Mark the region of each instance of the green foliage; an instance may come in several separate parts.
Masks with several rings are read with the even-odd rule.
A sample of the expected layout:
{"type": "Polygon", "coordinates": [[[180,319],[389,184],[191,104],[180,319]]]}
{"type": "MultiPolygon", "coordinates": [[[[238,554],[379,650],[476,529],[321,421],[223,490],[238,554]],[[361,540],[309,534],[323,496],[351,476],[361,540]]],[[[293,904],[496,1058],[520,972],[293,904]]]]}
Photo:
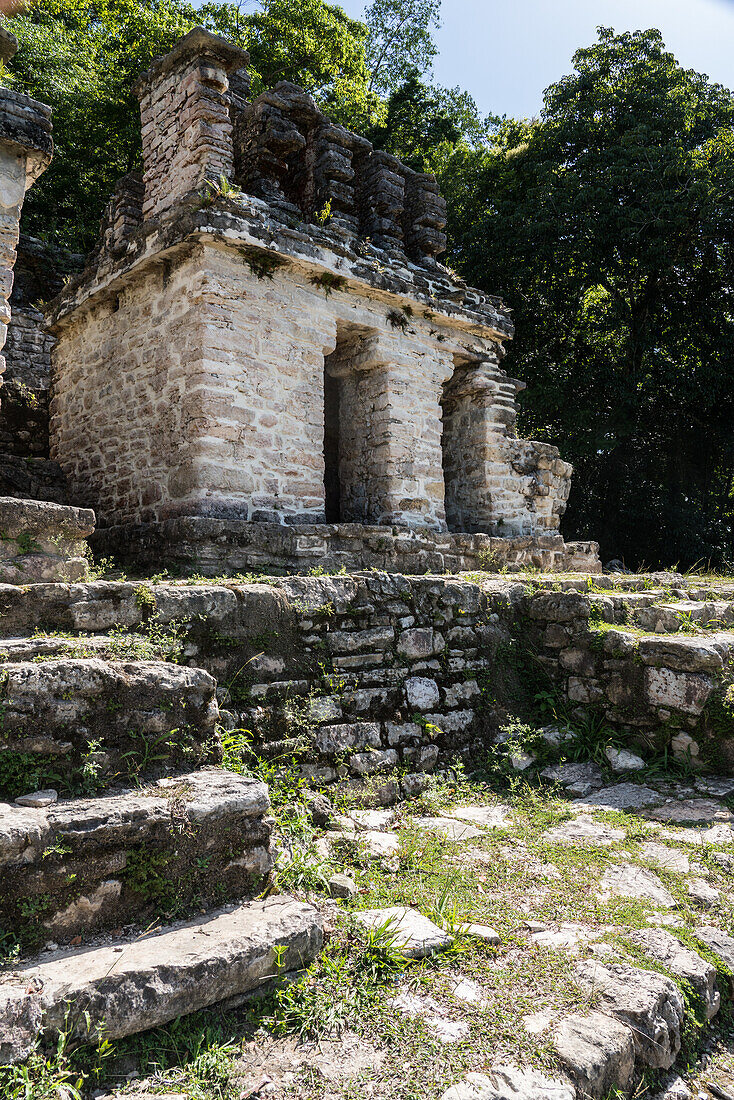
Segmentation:
{"type": "Polygon", "coordinates": [[[61,782],[57,769],[57,758],[37,754],[17,752],[12,750],[0,750],[0,794],[2,798],[11,800],[23,794],[56,784],[61,782]]]}
{"type": "Polygon", "coordinates": [[[131,90],[134,82],[155,57],[169,50],[176,40],[196,25],[203,25],[250,50],[254,95],[282,80],[294,81],[313,93],[323,108],[343,123],[375,120],[381,103],[369,89],[369,76],[364,57],[367,28],[323,0],[265,0],[256,12],[243,13],[239,4],[212,2],[200,6],[181,0],[33,0],[29,7],[6,23],[19,40],[19,51],[2,81],[53,106],[56,153],[52,169],[43,175],[28,195],[24,208],[24,231],[82,250],[90,249],[96,238],[99,220],[117,178],[141,166],[139,106],[131,90]]]}
{"type": "Polygon", "coordinates": [[[373,0],[365,15],[369,35],[366,46],[366,59],[370,72],[370,87],[383,92],[389,92],[402,82],[406,70],[414,70],[420,75],[430,71],[437,50],[431,34],[432,28],[438,28],[441,5],[441,0],[373,0]]]}
{"type": "Polygon", "coordinates": [[[410,963],[400,949],[394,924],[390,920],[370,930],[354,924],[348,936],[342,932],[339,938],[306,972],[302,979],[277,991],[275,995],[273,1016],[266,1022],[277,1032],[312,1037],[326,1036],[355,1025],[374,1001],[376,984],[393,981],[410,963]]]}
{"type": "Polygon", "coordinates": [[[547,90],[541,120],[500,124],[489,149],[457,148],[441,175],[449,202],[453,257],[469,281],[504,297],[514,311],[518,334],[508,361],[530,383],[523,399],[523,432],[557,444],[576,470],[565,531],[600,539],[603,555],[634,561],[691,563],[702,556],[719,563],[734,558],[731,493],[734,455],[730,426],[734,407],[734,324],[728,300],[734,265],[731,193],[734,182],[734,96],[702,75],[680,68],[655,30],[621,34],[601,28],[598,42],[574,55],[575,71],[547,90]]]}

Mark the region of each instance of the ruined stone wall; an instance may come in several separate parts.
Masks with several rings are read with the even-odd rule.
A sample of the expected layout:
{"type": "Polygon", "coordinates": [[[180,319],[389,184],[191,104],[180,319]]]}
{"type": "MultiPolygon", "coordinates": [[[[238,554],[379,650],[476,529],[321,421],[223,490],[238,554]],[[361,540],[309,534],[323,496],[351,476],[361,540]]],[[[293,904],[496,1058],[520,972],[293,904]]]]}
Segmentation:
{"type": "Polygon", "coordinates": [[[67,277],[80,271],[83,266],[83,257],[21,233],[18,245],[10,305],[12,311],[4,352],[6,363],[0,409],[0,451],[4,455],[47,458],[49,453],[48,414],[52,348],[55,342],[40,307],[60,292],[67,277]]]}
{"type": "Polygon", "coordinates": [[[117,515],[122,520],[157,516],[164,502],[182,502],[192,497],[195,484],[192,449],[187,425],[193,418],[197,376],[201,378],[203,355],[200,329],[194,318],[201,307],[201,286],[188,270],[182,267],[167,272],[160,268],[144,285],[127,287],[115,300],[96,304],[75,318],[73,339],[61,340],[55,351],[57,367],[51,405],[53,431],[51,451],[67,472],[73,499],[93,505],[102,516],[117,515]]]}
{"type": "MultiPolygon", "coordinates": [[[[307,526],[352,523],[438,533],[448,531],[553,540],[565,507],[571,470],[551,447],[516,439],[516,383],[501,370],[502,345],[514,332],[503,303],[468,287],[435,260],[445,249],[445,205],[434,177],[416,172],[325,118],[306,91],[283,81],[248,103],[247,54],[198,27],[155,63],[135,87],[141,103],[144,172],[119,181],[103,220],[100,243],[85,272],[54,304],[55,374],[51,448],[78,499],[95,503],[102,526],[141,525],[183,517],[307,526]]],[[[540,559],[559,548],[537,542],[540,559]]]]}
{"type": "Polygon", "coordinates": [[[591,595],[575,591],[537,593],[522,603],[523,619],[518,636],[561,699],[581,719],[592,717],[627,744],[647,755],[667,752],[695,768],[709,765],[728,773],[734,768],[734,632],[734,588],[719,593],[692,588],[682,577],[671,574],[629,583],[629,588],[616,587],[605,577],[591,595]]]}
{"type": "Polygon", "coordinates": [[[145,196],[142,211],[146,218],[158,217],[183,197],[197,190],[207,179],[216,181],[220,175],[230,178],[234,165],[227,70],[247,64],[248,54],[221,39],[195,30],[167,55],[157,61],[137,85],[141,112],[145,196]]]}
{"type": "Polygon", "coordinates": [[[557,448],[542,443],[516,438],[517,408],[514,394],[524,386],[506,375],[499,366],[504,350],[498,346],[492,357],[478,364],[460,363],[445,386],[442,398],[444,462],[447,517],[450,531],[482,531],[508,537],[557,531],[570,491],[572,467],[561,460],[557,448]]]}
{"type": "Polygon", "coordinates": [[[355,409],[347,392],[340,417],[346,515],[361,521],[445,529],[439,410],[440,389],[451,367],[416,325],[408,336],[391,322],[384,304],[366,298],[344,301],[315,285],[304,273],[274,271],[271,278],[256,274],[238,252],[196,247],[168,276],[158,272],[125,288],[113,305],[99,305],[74,316],[60,333],[52,411],[54,426],[53,455],[64,466],[73,492],[84,501],[93,497],[100,519],[105,523],[144,522],[176,515],[204,515],[292,523],[324,522],[324,360],[335,348],[343,317],[369,334],[358,349],[360,407],[355,409]],[[369,500],[357,498],[366,484],[369,500]]]}

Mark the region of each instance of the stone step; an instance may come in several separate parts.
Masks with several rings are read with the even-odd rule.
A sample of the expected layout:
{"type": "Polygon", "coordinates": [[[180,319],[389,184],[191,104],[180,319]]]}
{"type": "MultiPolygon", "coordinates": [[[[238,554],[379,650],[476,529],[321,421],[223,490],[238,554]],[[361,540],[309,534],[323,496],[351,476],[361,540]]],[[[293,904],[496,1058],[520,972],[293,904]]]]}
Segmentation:
{"type": "Polygon", "coordinates": [[[95,658],[0,663],[0,704],[4,716],[0,733],[0,798],[10,799],[42,786],[74,791],[93,791],[140,776],[155,777],[218,758],[216,727],[218,716],[214,679],[205,671],[158,661],[109,662],[95,658]]]}
{"type": "Polygon", "coordinates": [[[649,605],[634,609],[631,621],[642,629],[655,633],[675,633],[684,632],[687,627],[711,628],[725,630],[734,624],[734,602],[718,600],[704,601],[681,600],[649,605]]]}
{"type": "Polygon", "coordinates": [[[0,639],[0,660],[14,663],[58,658],[83,659],[97,657],[107,660],[169,660],[174,654],[174,643],[163,640],[155,640],[146,635],[133,632],[116,634],[87,634],[69,635],[34,633],[31,637],[19,636],[0,639]]]}
{"type": "Polygon", "coordinates": [[[4,886],[0,898],[0,927],[13,932],[24,953],[50,941],[67,942],[78,934],[87,936],[133,922],[142,925],[195,904],[197,908],[254,895],[261,888],[272,867],[268,788],[259,781],[214,767],[158,781],[145,788],[128,789],[96,798],[63,800],[41,810],[0,803],[0,874],[4,886]]]}
{"type": "Polygon", "coordinates": [[[92,1039],[100,1034],[113,1040],[168,1023],[174,1019],[218,1003],[265,991],[273,979],[304,968],[321,950],[323,936],[321,919],[316,909],[286,897],[276,897],[220,910],[145,936],[105,945],[54,952],[4,973],[0,991],[0,1063],[15,1064],[28,1056],[43,1031],[46,1042],[62,1030],[75,1039],[92,1039]]]}

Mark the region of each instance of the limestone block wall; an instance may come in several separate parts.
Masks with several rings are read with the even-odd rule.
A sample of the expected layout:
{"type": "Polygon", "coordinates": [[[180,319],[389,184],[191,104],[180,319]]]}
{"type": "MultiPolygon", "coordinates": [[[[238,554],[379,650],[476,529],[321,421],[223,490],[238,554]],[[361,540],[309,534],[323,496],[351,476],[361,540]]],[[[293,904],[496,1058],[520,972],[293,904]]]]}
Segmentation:
{"type": "Polygon", "coordinates": [[[52,414],[52,454],[65,470],[75,499],[92,502],[105,523],[143,523],[179,515],[202,515],[275,522],[316,523],[325,521],[325,364],[350,326],[366,334],[342,361],[343,404],[340,409],[340,472],[344,487],[345,520],[445,529],[441,459],[440,392],[451,370],[450,357],[415,324],[409,334],[394,325],[384,304],[364,298],[344,302],[292,269],[259,276],[238,251],[196,246],[168,268],[157,267],[124,289],[114,301],[75,312],[59,329],[52,414]]]}
{"type": "Polygon", "coordinates": [[[375,326],[340,342],[325,367],[336,388],[338,439],[339,509],[333,520],[366,524],[398,524],[445,531],[444,489],[441,462],[441,425],[438,412],[441,386],[451,372],[451,357],[415,323],[406,334],[375,308],[369,309],[362,303],[360,319],[375,326]]]}
{"type": "Polygon", "coordinates": [[[731,703],[734,679],[734,605],[730,588],[724,601],[714,603],[712,593],[693,594],[683,577],[668,574],[657,589],[652,585],[659,577],[643,578],[638,592],[615,589],[607,577],[608,594],[599,588],[592,596],[573,591],[537,593],[522,600],[517,630],[521,645],[535,654],[535,662],[568,705],[582,719],[593,715],[606,726],[607,736],[614,735],[645,754],[667,752],[696,769],[708,766],[729,775],[734,767],[734,722],[731,703]],[[696,633],[680,632],[694,613],[711,626],[696,633]]]}
{"type": "Polygon", "coordinates": [[[73,500],[93,504],[102,516],[117,516],[120,521],[159,517],[168,508],[184,507],[196,494],[194,431],[196,388],[204,373],[204,354],[199,316],[204,304],[198,261],[193,260],[190,266],[181,265],[166,272],[161,267],[144,282],[126,287],[115,299],[97,303],[75,315],[72,326],[60,336],[55,351],[55,379],[51,403],[51,456],[59,461],[67,475],[73,500]]]}

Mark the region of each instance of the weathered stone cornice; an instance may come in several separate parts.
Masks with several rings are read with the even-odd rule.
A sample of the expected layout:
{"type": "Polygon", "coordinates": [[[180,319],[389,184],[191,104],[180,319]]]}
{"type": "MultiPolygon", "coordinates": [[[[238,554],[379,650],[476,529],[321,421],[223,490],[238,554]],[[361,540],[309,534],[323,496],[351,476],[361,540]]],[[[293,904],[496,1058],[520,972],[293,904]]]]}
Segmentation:
{"type": "Polygon", "coordinates": [[[400,261],[363,241],[345,241],[343,236],[318,225],[279,216],[272,206],[259,199],[244,195],[239,198],[221,198],[205,208],[195,208],[190,201],[172,208],[161,221],[147,221],[131,236],[125,254],[118,258],[104,251],[94,256],[95,265],[69,284],[51,304],[47,317],[53,326],[62,326],[66,317],[81,306],[102,300],[105,295],[119,292],[120,287],[151,265],[171,258],[185,246],[196,242],[240,250],[246,260],[272,261],[273,269],[288,266],[309,272],[315,278],[325,274],[344,281],[337,289],[370,290],[370,295],[397,309],[414,308],[418,302],[426,317],[481,337],[503,341],[511,338],[515,329],[508,313],[499,300],[463,284],[438,263],[430,267],[400,261]]]}
{"type": "Polygon", "coordinates": [[[177,42],[170,52],[155,59],[149,69],[138,78],[132,89],[135,95],[140,97],[151,84],[195,58],[203,60],[208,56],[217,62],[227,73],[247,66],[249,62],[249,53],[220,36],[216,35],[202,27],[196,27],[177,42]]]}

